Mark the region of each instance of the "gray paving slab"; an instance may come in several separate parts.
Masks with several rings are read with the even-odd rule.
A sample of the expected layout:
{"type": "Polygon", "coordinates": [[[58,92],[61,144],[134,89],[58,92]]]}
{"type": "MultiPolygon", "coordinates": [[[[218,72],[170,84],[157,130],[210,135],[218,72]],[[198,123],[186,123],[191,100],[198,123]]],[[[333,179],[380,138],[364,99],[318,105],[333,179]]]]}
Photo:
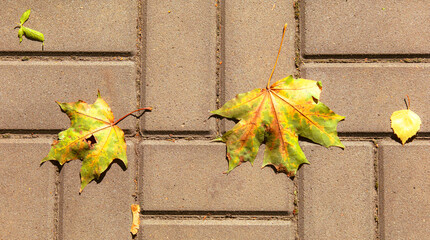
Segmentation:
{"type": "Polygon", "coordinates": [[[0,15],[3,23],[0,27],[1,38],[0,45],[0,51],[13,52],[41,52],[42,50],[40,42],[31,41],[26,39],[20,44],[17,35],[19,30],[14,28],[19,22],[20,17],[27,9],[31,8],[32,10],[29,20],[23,25],[27,27],[31,28],[43,33],[45,38],[45,44],[44,51],[49,52],[115,52],[134,53],[136,50],[137,0],[117,0],[109,1],[109,4],[103,4],[98,1],[69,1],[65,2],[57,1],[37,1],[33,0],[25,1],[20,0],[18,1],[8,1],[4,3],[0,9],[0,15]]]}
{"type": "MultiPolygon", "coordinates": [[[[137,104],[135,86],[136,72],[134,63],[130,62],[35,62],[31,61],[25,62],[5,62],[0,62],[0,72],[2,76],[0,80],[1,87],[0,92],[0,111],[3,115],[0,119],[0,129],[11,130],[15,129],[28,130],[40,130],[65,129],[70,126],[69,118],[61,110],[55,101],[64,102],[75,102],[81,99],[92,105],[97,98],[97,91],[100,90],[102,98],[110,105],[116,119],[135,109],[137,104]]],[[[133,131],[135,127],[136,118],[129,117],[119,124],[121,128],[133,131]]]]}
{"type": "Polygon", "coordinates": [[[131,204],[134,204],[135,185],[136,168],[134,144],[130,141],[127,141],[127,148],[128,168],[124,171],[117,161],[113,162],[103,178],[100,182],[94,181],[90,182],[79,195],[80,181],[80,174],[81,160],[74,160],[65,164],[61,172],[62,191],[61,213],[62,221],[60,222],[62,231],[62,239],[131,239],[130,229],[132,221],[132,216],[130,208],[131,204]]]}
{"type": "MultiPolygon", "coordinates": [[[[225,1],[224,6],[225,14],[223,28],[224,33],[222,42],[225,46],[222,58],[225,70],[223,95],[224,97],[222,104],[233,98],[238,94],[250,91],[256,88],[264,88],[273,68],[281,39],[284,23],[288,24],[282,49],[276,70],[272,78],[272,84],[278,80],[293,74],[295,69],[294,62],[295,25],[294,14],[293,1],[289,0],[287,1],[225,1]]],[[[226,130],[234,126],[234,122],[226,121],[226,130]]]]}
{"type": "Polygon", "coordinates": [[[374,220],[375,202],[376,197],[374,177],[374,163],[373,144],[366,142],[349,142],[343,141],[346,149],[334,148],[327,149],[321,146],[308,143],[303,145],[304,152],[311,164],[303,166],[299,173],[299,231],[300,239],[361,239],[375,239],[376,231],[376,225],[374,220]]]}
{"type": "Polygon", "coordinates": [[[155,108],[151,115],[145,115],[143,129],[152,132],[199,132],[204,134],[215,130],[215,119],[208,119],[211,110],[215,109],[216,96],[215,92],[216,78],[216,12],[215,1],[207,0],[198,3],[190,1],[181,1],[181,4],[169,1],[148,0],[146,8],[146,37],[145,48],[146,56],[143,61],[146,74],[142,92],[144,104],[155,108]]]}
{"type": "Polygon", "coordinates": [[[149,239],[153,240],[162,239],[176,239],[199,240],[223,240],[227,239],[232,240],[241,240],[245,239],[254,240],[267,240],[280,239],[291,240],[295,239],[295,224],[294,222],[274,220],[265,221],[257,220],[154,220],[146,219],[141,222],[141,239],[149,239]]]}
{"type": "Polygon", "coordinates": [[[324,55],[357,54],[429,54],[430,44],[430,24],[430,2],[418,0],[402,1],[390,0],[386,1],[378,0],[347,1],[341,0],[330,1],[318,0],[303,0],[301,4],[301,22],[302,44],[301,50],[303,55],[324,55]]]}
{"type": "Polygon", "coordinates": [[[403,146],[399,142],[385,140],[380,143],[380,153],[379,157],[380,165],[380,218],[381,239],[427,239],[430,235],[430,179],[429,181],[430,168],[428,164],[430,158],[428,153],[430,145],[428,141],[420,141],[416,140],[403,146]]]}
{"type": "Polygon", "coordinates": [[[140,180],[142,184],[141,188],[141,205],[143,210],[148,211],[293,211],[293,182],[284,174],[275,174],[273,170],[269,168],[260,169],[263,155],[261,150],[255,162],[256,166],[252,167],[250,163],[245,163],[235,169],[227,175],[223,174],[227,169],[226,148],[224,144],[205,141],[183,141],[173,142],[164,141],[144,141],[140,147],[143,157],[140,161],[142,166],[140,180]]]}
{"type": "Polygon", "coordinates": [[[55,233],[54,223],[56,216],[55,211],[56,167],[50,163],[46,163],[40,166],[40,161],[49,151],[51,140],[47,139],[0,139],[0,175],[2,179],[0,183],[0,239],[54,239],[55,233]]]}
{"type": "Polygon", "coordinates": [[[265,88],[275,62],[282,34],[284,23],[288,24],[281,53],[276,70],[272,78],[272,83],[294,73],[295,68],[294,63],[294,38],[295,30],[293,0],[279,2],[251,1],[226,1],[224,4],[225,9],[224,30],[225,53],[223,63],[225,70],[225,100],[227,101],[239,93],[250,91],[255,88],[265,88]]]}
{"type": "Polygon", "coordinates": [[[320,100],[338,114],[346,116],[345,121],[340,122],[338,126],[338,132],[371,132],[392,132],[390,122],[390,118],[393,112],[402,109],[407,109],[404,100],[408,94],[411,100],[411,110],[418,114],[422,118],[421,132],[428,132],[430,129],[430,112],[427,106],[430,101],[430,96],[428,92],[430,85],[428,78],[430,74],[430,64],[415,64],[385,63],[359,64],[305,64],[302,70],[302,77],[305,78],[321,81],[323,88],[320,100]]]}

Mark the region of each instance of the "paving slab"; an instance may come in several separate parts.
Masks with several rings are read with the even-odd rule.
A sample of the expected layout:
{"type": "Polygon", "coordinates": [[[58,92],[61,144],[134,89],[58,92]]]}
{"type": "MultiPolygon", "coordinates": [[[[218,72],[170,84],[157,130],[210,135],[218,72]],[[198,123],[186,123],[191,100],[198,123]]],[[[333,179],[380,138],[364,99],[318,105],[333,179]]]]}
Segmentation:
{"type": "Polygon", "coordinates": [[[300,239],[361,239],[375,240],[376,232],[376,225],[374,220],[375,202],[376,197],[374,177],[374,153],[373,144],[366,142],[351,142],[343,141],[346,149],[334,148],[327,149],[319,145],[307,143],[303,145],[304,153],[311,164],[303,166],[299,173],[299,231],[300,239]]]}
{"type": "Polygon", "coordinates": [[[338,114],[346,116],[345,121],[340,122],[338,126],[338,132],[354,132],[365,133],[386,132],[391,133],[390,117],[395,110],[407,109],[404,100],[408,94],[411,101],[411,109],[422,118],[421,132],[428,132],[430,129],[430,111],[427,106],[430,101],[430,95],[427,93],[430,88],[430,82],[427,77],[430,75],[430,64],[416,64],[384,63],[342,64],[338,63],[326,64],[309,63],[304,65],[301,77],[321,81],[323,88],[320,100],[338,114]]]}
{"type": "Polygon", "coordinates": [[[55,233],[54,223],[56,216],[55,212],[56,168],[52,163],[46,163],[40,166],[40,162],[49,152],[51,140],[47,139],[0,139],[0,174],[2,178],[0,185],[0,239],[54,239],[55,233]]]}
{"type": "Polygon", "coordinates": [[[141,206],[144,211],[283,211],[293,211],[293,182],[284,174],[275,174],[271,168],[261,169],[263,153],[262,148],[255,162],[256,166],[252,167],[250,163],[245,163],[235,169],[227,175],[222,173],[227,170],[228,164],[226,158],[226,148],[224,144],[205,141],[182,141],[173,142],[163,141],[144,141],[140,146],[143,157],[140,161],[142,166],[140,180],[142,184],[141,189],[141,206]]]}
{"type": "Polygon", "coordinates": [[[282,49],[276,70],[272,78],[272,83],[294,73],[295,68],[294,63],[294,40],[295,29],[293,1],[256,1],[226,1],[224,4],[225,12],[224,25],[224,36],[223,41],[225,45],[225,51],[223,59],[223,64],[225,68],[225,101],[229,100],[239,93],[250,91],[256,88],[262,88],[266,87],[267,81],[274,66],[282,34],[284,24],[288,24],[282,49]]]}
{"type": "Polygon", "coordinates": [[[429,181],[430,168],[428,164],[430,158],[428,153],[430,145],[428,141],[420,141],[416,140],[403,146],[399,142],[385,140],[379,143],[380,149],[379,161],[380,171],[380,225],[381,239],[427,239],[430,234],[430,179],[429,181]]]}
{"type": "Polygon", "coordinates": [[[227,239],[232,240],[241,240],[245,239],[254,240],[265,240],[280,239],[291,240],[295,239],[295,223],[288,221],[270,220],[266,221],[256,220],[156,220],[146,219],[141,221],[141,234],[140,239],[149,239],[153,240],[162,239],[176,239],[199,240],[223,240],[227,239]]]}
{"type": "MultiPolygon", "coordinates": [[[[294,74],[295,67],[294,62],[295,25],[293,1],[256,1],[229,1],[223,2],[224,14],[223,24],[221,28],[223,32],[222,41],[225,47],[222,58],[222,64],[225,68],[224,79],[224,90],[222,104],[233,98],[238,94],[250,91],[256,88],[264,88],[273,68],[281,39],[284,23],[288,24],[282,49],[276,70],[272,78],[272,83],[289,75],[294,74]]],[[[235,125],[230,121],[226,121],[226,127],[224,131],[229,129],[235,125]]]]}
{"type": "Polygon", "coordinates": [[[61,209],[61,213],[62,221],[60,222],[62,231],[62,239],[132,239],[130,232],[132,217],[130,206],[134,203],[135,185],[136,168],[134,144],[130,141],[127,141],[127,148],[128,168],[124,171],[122,165],[119,160],[115,160],[108,169],[104,177],[100,182],[94,181],[90,182],[79,195],[80,181],[80,169],[82,161],[78,160],[74,160],[65,164],[61,172],[61,190],[62,194],[61,209]]]}
{"type": "MultiPolygon", "coordinates": [[[[108,103],[117,119],[131,111],[136,109],[137,102],[136,97],[135,83],[136,75],[135,64],[131,62],[45,62],[38,61],[18,62],[6,62],[0,62],[0,72],[2,76],[0,80],[1,87],[0,92],[0,111],[2,115],[0,119],[0,129],[7,130],[52,130],[65,129],[70,126],[70,120],[61,110],[55,101],[64,102],[75,102],[81,99],[92,105],[97,98],[97,91],[100,90],[102,98],[108,103]]],[[[129,117],[119,124],[121,128],[134,131],[136,119],[129,117]]]]}
{"type": "Polygon", "coordinates": [[[7,1],[0,10],[0,14],[3,23],[0,27],[1,36],[0,51],[11,52],[38,52],[42,53],[41,43],[24,39],[20,45],[17,35],[19,30],[14,28],[19,22],[20,17],[27,9],[31,8],[31,14],[29,19],[23,26],[34,29],[43,33],[45,38],[44,52],[86,52],[90,53],[105,52],[111,52],[134,53],[136,49],[137,4],[137,0],[117,0],[109,1],[109,4],[102,4],[98,1],[49,1],[49,3],[42,1],[28,0],[24,1],[21,0],[17,1],[7,1]]]}
{"type": "Polygon", "coordinates": [[[301,23],[302,45],[301,50],[303,55],[321,55],[364,54],[368,55],[389,54],[429,54],[430,44],[430,24],[430,2],[421,0],[399,1],[391,0],[387,1],[379,0],[346,1],[342,0],[329,1],[321,0],[304,0],[300,2],[301,8],[301,23]]]}
{"type": "Polygon", "coordinates": [[[167,132],[171,133],[196,132],[205,134],[215,130],[215,119],[209,119],[210,111],[215,109],[216,96],[215,92],[216,88],[216,11],[215,1],[209,0],[195,2],[182,0],[180,4],[175,1],[148,0],[146,8],[145,47],[146,56],[143,61],[146,75],[143,84],[143,105],[154,107],[153,113],[144,116],[143,130],[153,132],[167,132]]]}

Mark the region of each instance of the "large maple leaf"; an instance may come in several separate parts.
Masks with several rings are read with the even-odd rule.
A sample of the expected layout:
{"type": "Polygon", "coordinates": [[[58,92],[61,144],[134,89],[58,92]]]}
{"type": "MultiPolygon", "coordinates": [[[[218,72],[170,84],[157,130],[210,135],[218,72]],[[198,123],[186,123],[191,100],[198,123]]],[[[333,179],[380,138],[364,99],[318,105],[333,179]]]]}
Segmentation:
{"type": "MultiPolygon", "coordinates": [[[[309,163],[298,143],[298,137],[302,136],[326,147],[333,146],[344,147],[338,138],[336,130],[338,122],[345,118],[336,114],[319,101],[322,86],[321,82],[303,79],[295,79],[291,76],[280,80],[270,86],[270,79],[276,66],[276,63],[265,89],[258,88],[246,93],[239,94],[219,109],[211,112],[212,113],[223,117],[240,120],[233,128],[225,133],[222,137],[217,139],[227,143],[227,157],[229,162],[228,173],[243,162],[249,161],[253,163],[261,144],[265,143],[266,147],[264,154],[263,166],[270,165],[274,166],[278,172],[285,172],[290,176],[294,176],[299,166],[304,163],[309,163]]],[[[285,33],[284,26],[283,38],[285,33]]]]}
{"type": "MultiPolygon", "coordinates": [[[[54,140],[50,151],[46,157],[42,160],[42,163],[49,160],[56,160],[62,165],[68,161],[76,159],[82,159],[83,163],[80,171],[81,181],[80,193],[88,183],[94,179],[98,179],[101,174],[105,171],[114,159],[120,159],[127,167],[126,145],[124,137],[124,133],[116,124],[126,116],[115,122],[113,114],[109,106],[101,97],[99,91],[98,97],[94,104],[88,104],[81,100],[71,103],[58,103],[62,111],[66,113],[71,121],[71,127],[66,130],[59,133],[59,140],[54,140]]],[[[150,110],[150,108],[146,108],[138,110],[150,110]]]]}

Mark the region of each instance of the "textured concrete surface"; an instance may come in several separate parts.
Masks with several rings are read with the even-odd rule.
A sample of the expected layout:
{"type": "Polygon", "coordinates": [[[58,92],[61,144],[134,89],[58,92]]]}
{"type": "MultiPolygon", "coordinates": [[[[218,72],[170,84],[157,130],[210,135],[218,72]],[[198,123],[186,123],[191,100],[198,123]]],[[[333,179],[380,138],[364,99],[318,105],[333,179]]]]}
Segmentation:
{"type": "Polygon", "coordinates": [[[430,126],[429,103],[429,32],[430,2],[423,0],[398,1],[340,0],[230,1],[208,0],[201,1],[113,0],[102,3],[98,1],[61,1],[8,0],[0,2],[0,38],[0,169],[0,239],[130,239],[131,203],[141,203],[142,228],[136,239],[421,239],[429,235],[428,151],[430,126]],[[228,174],[225,144],[210,142],[214,135],[232,127],[233,123],[209,117],[211,110],[240,93],[264,87],[274,64],[285,22],[289,25],[277,68],[272,83],[293,73],[323,82],[321,101],[346,118],[338,127],[347,149],[326,148],[301,141],[311,165],[302,166],[294,182],[283,174],[275,174],[271,168],[262,168],[262,148],[254,166],[246,162],[228,174]],[[108,103],[117,119],[141,105],[155,108],[140,119],[130,117],[120,124],[134,143],[135,151],[129,148],[130,166],[126,172],[115,162],[100,183],[92,182],[78,195],[80,160],[68,162],[58,177],[54,164],[46,163],[39,168],[39,162],[48,152],[52,141],[60,130],[69,128],[69,120],[54,101],[74,102],[80,99],[92,104],[96,98],[98,89],[108,103]],[[423,123],[417,137],[405,146],[391,139],[390,117],[393,111],[407,108],[403,102],[407,94],[411,99],[411,109],[421,116],[423,123]],[[41,43],[25,40],[20,44],[14,27],[21,14],[30,7],[34,10],[26,25],[46,34],[45,51],[41,52],[41,43]],[[142,136],[135,134],[140,126],[142,136]]]}
{"type": "Polygon", "coordinates": [[[144,105],[151,106],[155,109],[151,114],[145,115],[144,130],[156,132],[187,132],[191,131],[207,133],[215,130],[215,119],[209,119],[210,111],[216,109],[216,85],[216,11],[215,1],[207,0],[198,2],[182,1],[180,5],[175,1],[168,1],[148,0],[146,8],[146,38],[145,47],[146,55],[143,60],[146,71],[145,81],[143,83],[143,97],[144,105]]]}
{"type": "Polygon", "coordinates": [[[301,11],[302,55],[324,55],[357,54],[429,54],[430,44],[430,24],[430,1],[412,0],[406,2],[393,0],[384,1],[378,0],[347,1],[343,0],[328,1],[320,0],[301,0],[301,11]]]}
{"type": "Polygon", "coordinates": [[[0,16],[2,16],[2,23],[0,26],[0,34],[2,41],[0,41],[0,51],[12,52],[23,51],[42,52],[41,43],[25,39],[19,45],[18,29],[13,29],[19,22],[20,17],[27,9],[31,8],[32,10],[29,20],[23,25],[27,27],[31,28],[43,33],[45,38],[44,52],[113,52],[134,53],[136,49],[137,0],[113,0],[106,4],[102,4],[98,1],[45,1],[25,0],[11,1],[2,1],[2,6],[0,9],[0,16]]]}
{"type": "Polygon", "coordinates": [[[302,239],[361,239],[375,239],[375,230],[374,211],[376,195],[374,177],[374,163],[373,144],[366,142],[351,142],[343,141],[346,149],[334,148],[327,149],[321,146],[313,144],[304,144],[303,150],[307,158],[311,163],[302,167],[299,177],[299,234],[302,239]]]}
{"type": "Polygon", "coordinates": [[[90,182],[79,195],[80,181],[80,169],[82,161],[75,160],[65,164],[61,172],[61,189],[62,197],[60,205],[62,239],[131,239],[131,235],[129,232],[131,225],[131,214],[130,205],[134,204],[135,184],[134,180],[136,175],[136,164],[134,156],[134,145],[131,141],[127,141],[127,148],[128,168],[124,171],[121,163],[116,159],[108,169],[104,177],[101,182],[94,181],[90,182]]]}
{"type": "Polygon", "coordinates": [[[51,140],[45,139],[0,139],[0,175],[2,179],[0,182],[0,239],[53,239],[54,235],[55,204],[56,178],[56,167],[49,162],[40,166],[40,162],[46,155],[49,151],[51,140]]]}
{"type": "Polygon", "coordinates": [[[430,130],[430,111],[427,106],[430,101],[429,89],[430,85],[428,78],[430,74],[430,64],[413,64],[389,63],[355,64],[338,63],[334,64],[321,64],[312,63],[305,64],[302,70],[302,77],[315,80],[321,81],[323,86],[321,97],[321,101],[338,114],[346,116],[345,121],[339,123],[337,131],[344,132],[392,132],[390,124],[390,119],[392,112],[406,108],[404,100],[408,94],[411,101],[411,109],[421,117],[422,121],[421,131],[425,132],[430,130]]]}
{"type": "MultiPolygon", "coordinates": [[[[97,91],[100,90],[102,98],[108,103],[117,119],[131,111],[136,109],[137,103],[135,89],[135,65],[131,62],[42,62],[38,61],[18,62],[5,61],[0,63],[0,71],[3,75],[0,79],[0,111],[2,115],[0,119],[0,129],[19,129],[34,130],[67,129],[70,125],[69,119],[54,101],[65,102],[75,102],[81,99],[92,105],[97,98],[97,91]]],[[[135,127],[136,118],[130,116],[119,124],[121,128],[131,130],[135,127]]]]}
{"type": "Polygon", "coordinates": [[[143,210],[162,211],[186,210],[191,211],[293,211],[293,183],[285,174],[275,174],[271,168],[260,169],[262,162],[262,153],[257,157],[254,168],[250,163],[245,163],[235,169],[227,175],[223,174],[227,169],[226,148],[224,144],[202,141],[177,141],[173,143],[166,141],[146,141],[140,146],[143,153],[143,159],[140,159],[142,168],[140,180],[143,184],[141,205],[143,210]]]}
{"type": "Polygon", "coordinates": [[[399,143],[394,141],[384,141],[379,144],[381,148],[380,157],[380,178],[381,184],[380,197],[381,233],[382,239],[427,239],[430,235],[430,181],[429,177],[430,173],[430,168],[428,164],[430,160],[429,153],[430,145],[428,141],[420,141],[416,140],[403,146],[399,143]]]}
{"type": "Polygon", "coordinates": [[[239,93],[250,91],[255,88],[264,88],[274,65],[282,35],[282,30],[285,23],[289,24],[288,25],[281,53],[276,70],[272,79],[272,83],[289,75],[294,73],[294,31],[295,33],[294,19],[290,17],[294,12],[292,1],[274,2],[249,1],[245,2],[233,1],[227,1],[225,4],[224,32],[225,52],[223,64],[225,68],[225,96],[227,101],[239,93]],[[256,16],[258,16],[259,21],[256,21],[256,16]]]}
{"type": "Polygon", "coordinates": [[[141,223],[141,229],[143,230],[143,234],[140,239],[149,239],[153,240],[170,239],[203,240],[223,240],[227,239],[232,240],[241,240],[245,239],[254,240],[267,240],[280,239],[291,240],[295,239],[295,225],[293,222],[285,221],[278,221],[274,220],[270,221],[258,220],[143,220],[141,223]]]}

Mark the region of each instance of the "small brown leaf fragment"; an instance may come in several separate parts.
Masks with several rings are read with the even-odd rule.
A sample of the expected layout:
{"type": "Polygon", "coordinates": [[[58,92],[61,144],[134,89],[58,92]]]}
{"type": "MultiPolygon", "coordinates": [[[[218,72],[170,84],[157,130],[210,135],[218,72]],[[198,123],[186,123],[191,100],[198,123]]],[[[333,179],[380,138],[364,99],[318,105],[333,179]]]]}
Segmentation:
{"type": "Polygon", "coordinates": [[[140,206],[136,204],[132,204],[131,206],[132,214],[132,224],[130,232],[134,235],[136,235],[138,231],[140,223],[139,212],[140,214],[140,206]]]}

